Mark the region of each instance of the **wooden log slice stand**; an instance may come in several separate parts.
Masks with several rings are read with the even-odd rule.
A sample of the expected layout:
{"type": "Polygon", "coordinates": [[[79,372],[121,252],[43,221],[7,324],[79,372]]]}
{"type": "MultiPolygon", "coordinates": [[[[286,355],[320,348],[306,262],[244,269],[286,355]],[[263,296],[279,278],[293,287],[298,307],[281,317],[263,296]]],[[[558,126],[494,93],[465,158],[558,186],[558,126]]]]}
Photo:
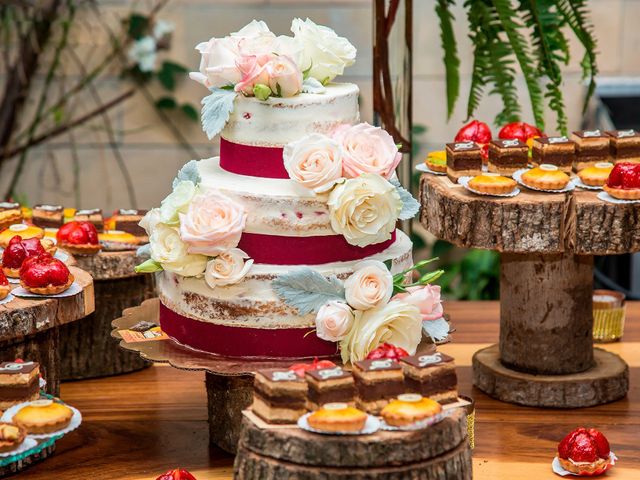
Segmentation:
{"type": "Polygon", "coordinates": [[[140,261],[135,250],[124,251],[101,252],[96,255],[84,256],[75,256],[78,266],[91,274],[94,278],[95,300],[95,312],[79,322],[63,326],[60,331],[62,362],[62,380],[78,380],[132,372],[151,365],[138,355],[121,349],[115,344],[110,336],[111,322],[122,314],[123,309],[138,305],[143,301],[155,295],[154,275],[137,275],[133,269],[140,261]]]}
{"type": "Polygon", "coordinates": [[[500,343],[479,351],[473,357],[474,384],[484,392],[502,401],[532,406],[563,408],[585,407],[610,402],[624,397],[629,387],[628,366],[619,356],[593,347],[592,327],[593,255],[607,255],[640,251],[640,204],[614,204],[603,202],[596,197],[597,192],[578,190],[557,194],[532,191],[520,186],[522,192],[515,197],[503,198],[476,195],[449,181],[447,177],[424,174],[421,179],[420,194],[422,207],[421,222],[433,235],[461,247],[491,249],[501,253],[500,343]]]}
{"type": "Polygon", "coordinates": [[[0,361],[12,361],[17,358],[39,362],[43,376],[47,381],[45,392],[58,397],[61,375],[61,360],[60,329],[65,326],[85,317],[94,311],[94,288],[92,278],[88,273],[71,265],[70,269],[77,283],[82,287],[82,291],[74,296],[58,298],[26,299],[17,297],[9,303],[0,306],[0,361]]]}
{"type": "Polygon", "coordinates": [[[295,427],[284,427],[262,428],[250,413],[243,420],[238,452],[234,465],[234,479],[239,480],[258,480],[267,479],[290,480],[370,479],[383,480],[427,479],[432,480],[466,480],[472,478],[471,463],[471,451],[467,440],[466,417],[464,408],[456,408],[450,417],[424,430],[409,432],[395,432],[379,431],[370,435],[357,436],[345,435],[322,435],[311,433],[295,427]]]}
{"type": "Polygon", "coordinates": [[[19,461],[0,467],[0,478],[7,477],[23,471],[29,467],[50,457],[56,451],[56,443],[51,443],[51,444],[43,448],[38,452],[30,455],[19,461]]]}

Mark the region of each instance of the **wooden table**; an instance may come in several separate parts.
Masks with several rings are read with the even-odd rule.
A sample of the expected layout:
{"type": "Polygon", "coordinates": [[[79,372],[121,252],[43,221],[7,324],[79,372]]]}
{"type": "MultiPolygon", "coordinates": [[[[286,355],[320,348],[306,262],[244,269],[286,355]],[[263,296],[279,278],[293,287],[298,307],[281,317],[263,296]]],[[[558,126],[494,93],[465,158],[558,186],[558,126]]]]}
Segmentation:
{"type": "MultiPolygon", "coordinates": [[[[57,453],[45,462],[32,468],[23,475],[32,480],[48,480],[52,478],[106,480],[141,480],[154,479],[166,470],[179,466],[187,468],[200,480],[231,479],[233,458],[219,450],[208,446],[207,405],[203,372],[181,372],[168,366],[155,366],[146,370],[116,377],[62,384],[62,398],[82,410],[85,424],[80,429],[59,442],[57,453]]],[[[513,405],[495,401],[471,386],[471,356],[478,349],[498,340],[498,302],[453,302],[445,305],[457,330],[453,342],[440,349],[456,357],[461,392],[476,397],[476,448],[474,452],[474,478],[481,480],[555,479],[549,467],[558,441],[575,426],[586,425],[604,430],[621,462],[605,477],[609,479],[640,479],[640,302],[628,305],[627,324],[624,342],[605,345],[606,349],[619,353],[629,364],[631,387],[627,398],[612,404],[576,410],[547,410],[513,405]]]]}

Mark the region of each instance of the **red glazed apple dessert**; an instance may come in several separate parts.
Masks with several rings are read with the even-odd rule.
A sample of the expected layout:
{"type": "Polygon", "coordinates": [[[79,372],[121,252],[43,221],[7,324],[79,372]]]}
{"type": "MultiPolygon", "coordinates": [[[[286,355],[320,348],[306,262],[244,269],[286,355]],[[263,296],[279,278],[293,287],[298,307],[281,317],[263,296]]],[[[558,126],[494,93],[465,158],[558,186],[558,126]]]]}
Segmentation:
{"type": "Polygon", "coordinates": [[[610,465],[610,449],[609,444],[605,436],[597,430],[592,428],[588,429],[580,427],[574,430],[563,439],[558,446],[558,455],[561,466],[566,470],[575,474],[588,476],[599,475],[608,469],[610,465]]]}
{"type": "Polygon", "coordinates": [[[471,141],[476,143],[481,147],[483,162],[487,163],[488,153],[488,147],[492,138],[492,134],[490,128],[486,123],[474,120],[461,128],[456,135],[455,142],[466,142],[471,141]]]}
{"type": "Polygon", "coordinates": [[[186,470],[182,469],[175,469],[169,471],[164,474],[159,476],[156,480],[197,480],[191,473],[186,470]]]}
{"type": "Polygon", "coordinates": [[[56,248],[55,244],[49,239],[40,240],[35,238],[22,239],[22,236],[17,235],[10,240],[8,245],[3,252],[2,259],[2,270],[7,277],[18,278],[20,273],[20,268],[25,259],[45,253],[49,253],[51,255],[55,254],[56,248]]]}
{"type": "Polygon", "coordinates": [[[87,255],[95,254],[99,252],[101,248],[98,238],[98,233],[96,227],[91,223],[87,221],[74,221],[64,224],[58,231],[56,237],[60,247],[74,254],[87,255]]]}
{"type": "Polygon", "coordinates": [[[534,138],[543,136],[542,132],[534,126],[523,122],[514,122],[504,125],[497,136],[501,139],[515,139],[528,144],[528,141],[534,138]]]}
{"type": "Polygon", "coordinates": [[[622,162],[616,164],[613,168],[603,188],[611,196],[619,199],[628,200],[640,200],[640,163],[622,162]]]}
{"type": "Polygon", "coordinates": [[[383,343],[375,349],[370,352],[367,357],[367,360],[372,360],[385,359],[387,358],[397,360],[410,354],[401,347],[397,347],[388,343],[383,343]]]}
{"type": "Polygon", "coordinates": [[[23,263],[20,269],[20,282],[22,287],[29,292],[40,295],[52,295],[61,293],[68,289],[74,281],[74,277],[64,263],[48,254],[44,253],[33,257],[27,258],[23,263]]]}
{"type": "Polygon", "coordinates": [[[11,287],[6,277],[2,272],[0,269],[0,300],[4,299],[8,296],[11,291],[11,287]]]}

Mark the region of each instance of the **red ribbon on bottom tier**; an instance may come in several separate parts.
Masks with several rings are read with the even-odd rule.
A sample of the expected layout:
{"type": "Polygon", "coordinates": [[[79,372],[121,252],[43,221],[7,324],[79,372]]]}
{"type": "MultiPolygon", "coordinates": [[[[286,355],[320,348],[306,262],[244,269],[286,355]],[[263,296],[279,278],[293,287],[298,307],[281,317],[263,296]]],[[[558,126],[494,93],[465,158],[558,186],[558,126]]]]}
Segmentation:
{"type": "Polygon", "coordinates": [[[277,358],[299,358],[328,357],[337,355],[337,344],[319,338],[308,328],[265,329],[255,328],[233,327],[200,321],[184,316],[172,310],[160,303],[160,321],[161,329],[169,336],[184,345],[202,351],[228,357],[277,358]]]}

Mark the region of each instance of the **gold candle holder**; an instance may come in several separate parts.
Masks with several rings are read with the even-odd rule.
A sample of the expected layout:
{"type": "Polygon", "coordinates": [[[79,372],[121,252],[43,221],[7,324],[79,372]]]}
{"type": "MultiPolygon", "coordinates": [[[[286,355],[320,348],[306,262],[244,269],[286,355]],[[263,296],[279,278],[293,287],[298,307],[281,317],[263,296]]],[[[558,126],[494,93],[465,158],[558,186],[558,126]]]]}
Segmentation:
{"type": "Polygon", "coordinates": [[[623,334],[625,318],[625,295],[620,292],[609,290],[594,290],[593,295],[593,316],[594,320],[593,329],[593,334],[594,342],[599,343],[605,343],[618,341],[622,338],[623,334]]]}

